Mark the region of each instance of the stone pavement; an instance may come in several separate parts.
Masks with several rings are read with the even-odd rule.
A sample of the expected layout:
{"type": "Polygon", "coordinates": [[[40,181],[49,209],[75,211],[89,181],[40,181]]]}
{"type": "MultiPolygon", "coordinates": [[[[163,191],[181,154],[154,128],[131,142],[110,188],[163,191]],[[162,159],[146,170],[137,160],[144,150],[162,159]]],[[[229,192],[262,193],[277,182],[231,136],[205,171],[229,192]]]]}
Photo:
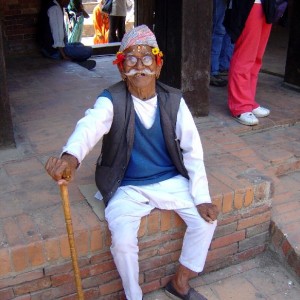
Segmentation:
{"type": "MultiPolygon", "coordinates": [[[[191,280],[191,286],[210,300],[283,300],[287,299],[294,300],[298,300],[300,295],[300,285],[294,277],[284,269],[280,263],[274,259],[270,253],[265,253],[255,258],[236,265],[231,266],[224,269],[201,276],[191,280]]],[[[143,299],[147,300],[170,300],[163,290],[160,290],[146,295],[143,299]]]]}
{"type": "MultiPolygon", "coordinates": [[[[299,299],[300,288],[294,273],[300,274],[299,246],[300,204],[300,175],[300,96],[299,92],[283,87],[281,77],[260,73],[257,96],[261,104],[271,109],[271,116],[261,120],[260,124],[254,127],[243,126],[231,118],[227,109],[225,88],[210,88],[210,116],[195,119],[201,136],[208,170],[216,169],[230,178],[230,173],[246,166],[260,170],[273,179],[274,185],[272,208],[272,239],[271,248],[276,254],[275,260],[266,254],[252,260],[215,272],[210,273],[193,280],[193,285],[207,295],[211,299],[287,299],[299,299]]],[[[108,56],[102,57],[98,56],[97,67],[94,71],[88,71],[70,62],[52,62],[39,57],[17,58],[7,62],[7,75],[17,148],[0,151],[0,179],[1,183],[0,200],[0,254],[4,256],[6,247],[31,243],[29,250],[20,247],[13,258],[16,271],[24,269],[29,262],[22,258],[29,255],[31,265],[40,265],[42,256],[36,255],[40,250],[38,240],[47,239],[65,232],[64,221],[61,217],[61,207],[56,185],[45,173],[43,166],[49,155],[59,155],[60,150],[76,123],[86,109],[92,106],[99,92],[105,87],[118,81],[119,75],[115,67],[111,65],[112,57],[108,56]]],[[[72,204],[81,208],[74,217],[75,225],[83,229],[95,221],[82,205],[83,196],[74,186],[70,185],[70,196],[72,204]]],[[[87,184],[93,181],[93,167],[99,150],[97,146],[82,165],[76,179],[76,185],[87,184]]],[[[9,262],[2,260],[0,275],[10,270],[9,262]]],[[[49,260],[57,256],[55,245],[49,245],[49,260]]],[[[149,294],[146,299],[166,299],[158,290],[157,294],[149,294]]],[[[223,186],[215,185],[213,191],[222,190],[223,186]]],[[[85,251],[83,243],[79,248],[79,253],[85,251]]],[[[97,247],[91,241],[90,248],[97,247]]]]}

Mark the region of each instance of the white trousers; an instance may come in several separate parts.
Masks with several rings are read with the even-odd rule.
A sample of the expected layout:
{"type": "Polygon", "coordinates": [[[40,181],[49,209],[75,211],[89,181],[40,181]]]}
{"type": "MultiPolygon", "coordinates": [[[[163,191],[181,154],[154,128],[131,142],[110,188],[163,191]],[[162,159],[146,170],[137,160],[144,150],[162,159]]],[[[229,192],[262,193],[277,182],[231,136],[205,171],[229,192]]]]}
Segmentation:
{"type": "MultiPolygon", "coordinates": [[[[134,187],[128,186],[119,188],[109,203],[105,210],[105,215],[112,237],[111,251],[117,268],[120,275],[125,293],[128,300],[141,300],[143,295],[139,285],[138,244],[138,239],[137,237],[140,224],[141,218],[149,214],[156,207],[161,208],[158,204],[157,193],[161,185],[153,184],[152,188],[134,187]]],[[[199,214],[195,205],[187,205],[192,207],[172,209],[183,219],[187,226],[183,241],[182,251],[179,261],[182,265],[195,272],[200,272],[203,270],[207,254],[217,223],[216,221],[212,224],[205,221],[199,214]]],[[[171,190],[170,194],[172,198],[176,198],[176,191],[171,190]]],[[[186,186],[185,198],[189,195],[188,186],[186,186]]],[[[183,190],[180,188],[177,196],[182,196],[183,190]]],[[[170,201],[169,197],[166,201],[170,201]]],[[[166,192],[164,191],[164,197],[166,192]]]]}

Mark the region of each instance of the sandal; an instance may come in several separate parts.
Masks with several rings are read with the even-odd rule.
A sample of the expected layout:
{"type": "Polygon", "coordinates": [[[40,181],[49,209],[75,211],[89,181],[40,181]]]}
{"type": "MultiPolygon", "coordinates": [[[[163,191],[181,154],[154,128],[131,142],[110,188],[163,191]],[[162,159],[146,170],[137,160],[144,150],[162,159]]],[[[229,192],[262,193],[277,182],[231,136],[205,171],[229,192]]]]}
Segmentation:
{"type": "Polygon", "coordinates": [[[196,289],[190,288],[187,294],[186,295],[182,295],[177,292],[170,281],[166,286],[165,289],[165,293],[172,299],[179,300],[177,299],[188,300],[209,300],[195,290],[196,289]]]}

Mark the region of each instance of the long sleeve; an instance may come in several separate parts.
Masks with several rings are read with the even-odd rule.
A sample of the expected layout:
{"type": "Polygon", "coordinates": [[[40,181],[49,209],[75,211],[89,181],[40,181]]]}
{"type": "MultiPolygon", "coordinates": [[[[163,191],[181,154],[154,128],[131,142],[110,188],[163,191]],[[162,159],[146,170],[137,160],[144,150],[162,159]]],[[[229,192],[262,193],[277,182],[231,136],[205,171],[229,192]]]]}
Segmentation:
{"type": "Polygon", "coordinates": [[[65,40],[65,38],[64,17],[63,12],[58,4],[53,6],[48,9],[48,14],[51,31],[54,42],[52,46],[54,48],[61,47],[65,47],[64,38],[65,40]]]}
{"type": "Polygon", "coordinates": [[[105,134],[109,132],[112,123],[113,117],[113,106],[111,102],[108,98],[104,97],[99,97],[96,102],[93,108],[87,110],[84,117],[78,121],[74,131],[69,138],[66,145],[63,147],[63,151],[73,155],[77,158],[80,164],[84,158],[93,148],[100,140],[105,134]]]}
{"type": "Polygon", "coordinates": [[[180,106],[177,117],[176,130],[176,134],[180,142],[180,146],[182,150],[183,156],[183,161],[188,173],[190,180],[189,184],[190,186],[190,192],[193,198],[196,205],[203,203],[210,203],[211,201],[205,167],[203,157],[203,150],[202,145],[199,134],[190,111],[189,110],[183,98],[180,104],[180,106]]]}

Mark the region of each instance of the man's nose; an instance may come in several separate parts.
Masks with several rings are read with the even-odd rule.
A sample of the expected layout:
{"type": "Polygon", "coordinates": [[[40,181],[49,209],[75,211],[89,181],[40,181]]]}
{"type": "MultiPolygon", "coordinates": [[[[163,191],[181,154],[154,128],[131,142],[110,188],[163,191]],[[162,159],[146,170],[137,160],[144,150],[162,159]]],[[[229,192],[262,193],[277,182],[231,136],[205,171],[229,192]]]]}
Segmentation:
{"type": "Polygon", "coordinates": [[[136,68],[140,69],[145,67],[144,66],[141,58],[139,58],[137,59],[136,68]]]}

